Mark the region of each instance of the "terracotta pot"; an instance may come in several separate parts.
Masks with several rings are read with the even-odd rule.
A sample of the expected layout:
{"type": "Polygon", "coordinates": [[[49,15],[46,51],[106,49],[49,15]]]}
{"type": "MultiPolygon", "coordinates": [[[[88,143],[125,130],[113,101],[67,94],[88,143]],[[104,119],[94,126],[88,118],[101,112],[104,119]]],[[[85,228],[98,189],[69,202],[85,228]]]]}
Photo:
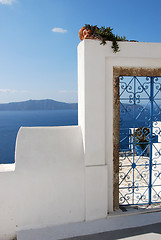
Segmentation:
{"type": "Polygon", "coordinates": [[[86,30],[85,27],[82,27],[79,31],[79,37],[81,40],[88,39],[92,39],[91,34],[91,30],[86,30]]]}

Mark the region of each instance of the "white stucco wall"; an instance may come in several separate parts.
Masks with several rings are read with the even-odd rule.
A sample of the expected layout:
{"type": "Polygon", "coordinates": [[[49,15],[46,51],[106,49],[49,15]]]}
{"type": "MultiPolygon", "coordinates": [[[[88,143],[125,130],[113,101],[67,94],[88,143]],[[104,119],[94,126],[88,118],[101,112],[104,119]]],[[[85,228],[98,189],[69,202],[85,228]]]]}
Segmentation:
{"type": "Polygon", "coordinates": [[[94,40],[85,40],[79,44],[78,49],[78,116],[79,126],[63,127],[53,127],[21,128],[17,137],[16,152],[16,166],[12,165],[4,171],[4,166],[0,166],[0,187],[1,191],[0,200],[0,239],[9,239],[9,235],[13,237],[17,230],[42,227],[86,220],[87,221],[102,218],[106,218],[108,212],[113,210],[113,66],[157,68],[161,66],[161,43],[145,43],[119,42],[120,52],[115,54],[111,48],[111,43],[109,42],[104,46],[100,45],[100,41],[94,40]]]}
{"type": "Polygon", "coordinates": [[[60,127],[26,128],[21,128],[18,134],[16,152],[16,167],[14,172],[0,172],[0,187],[1,191],[0,198],[0,239],[9,239],[9,236],[14,236],[16,230],[34,228],[60,224],[64,223],[82,221],[85,219],[84,206],[84,175],[85,175],[82,139],[80,127],[76,126],[71,127],[60,127]]]}
{"type": "MultiPolygon", "coordinates": [[[[113,67],[118,66],[116,67],[157,68],[161,68],[161,43],[150,43],[128,42],[119,42],[120,52],[114,54],[111,46],[111,42],[109,42],[105,45],[100,45],[100,40],[91,40],[87,39],[80,43],[78,47],[78,107],[79,105],[78,123],[81,127],[82,131],[85,153],[85,162],[86,166],[94,167],[98,166],[107,169],[107,180],[105,188],[106,188],[107,196],[106,209],[108,212],[113,211],[113,67]]],[[[97,188],[95,194],[97,197],[97,188]]],[[[95,207],[93,206],[93,212],[95,207]]]]}

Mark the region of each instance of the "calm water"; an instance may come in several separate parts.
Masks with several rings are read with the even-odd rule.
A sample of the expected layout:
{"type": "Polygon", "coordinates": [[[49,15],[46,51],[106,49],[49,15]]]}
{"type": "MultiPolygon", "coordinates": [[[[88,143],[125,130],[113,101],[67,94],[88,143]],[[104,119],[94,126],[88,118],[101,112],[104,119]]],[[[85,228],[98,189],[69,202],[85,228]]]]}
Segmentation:
{"type": "Polygon", "coordinates": [[[17,133],[20,127],[23,126],[27,127],[36,126],[62,126],[77,125],[78,123],[78,111],[76,110],[56,110],[52,111],[0,111],[0,163],[13,163],[14,161],[15,144],[17,133]]]}

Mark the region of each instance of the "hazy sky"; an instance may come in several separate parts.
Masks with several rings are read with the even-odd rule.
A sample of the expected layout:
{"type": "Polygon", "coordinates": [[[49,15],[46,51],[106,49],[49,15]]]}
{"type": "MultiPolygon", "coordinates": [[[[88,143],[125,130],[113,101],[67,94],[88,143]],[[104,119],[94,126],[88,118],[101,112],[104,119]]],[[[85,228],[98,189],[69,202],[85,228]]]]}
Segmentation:
{"type": "Polygon", "coordinates": [[[68,102],[77,102],[77,46],[80,41],[78,37],[78,30],[87,23],[88,24],[110,27],[114,28],[113,33],[120,35],[124,35],[129,39],[135,39],[139,41],[150,42],[161,42],[161,0],[94,0],[0,0],[0,102],[21,101],[31,99],[44,99],[48,98],[68,102]]]}

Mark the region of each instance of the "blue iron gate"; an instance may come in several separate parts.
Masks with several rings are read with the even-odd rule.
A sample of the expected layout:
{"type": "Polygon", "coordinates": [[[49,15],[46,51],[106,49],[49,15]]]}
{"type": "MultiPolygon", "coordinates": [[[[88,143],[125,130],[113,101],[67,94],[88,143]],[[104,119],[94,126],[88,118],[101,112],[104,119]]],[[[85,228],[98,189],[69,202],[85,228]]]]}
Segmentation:
{"type": "Polygon", "coordinates": [[[120,138],[119,161],[119,205],[134,205],[158,203],[161,202],[161,129],[161,77],[145,77],[128,76],[119,78],[120,90],[120,138]]]}

